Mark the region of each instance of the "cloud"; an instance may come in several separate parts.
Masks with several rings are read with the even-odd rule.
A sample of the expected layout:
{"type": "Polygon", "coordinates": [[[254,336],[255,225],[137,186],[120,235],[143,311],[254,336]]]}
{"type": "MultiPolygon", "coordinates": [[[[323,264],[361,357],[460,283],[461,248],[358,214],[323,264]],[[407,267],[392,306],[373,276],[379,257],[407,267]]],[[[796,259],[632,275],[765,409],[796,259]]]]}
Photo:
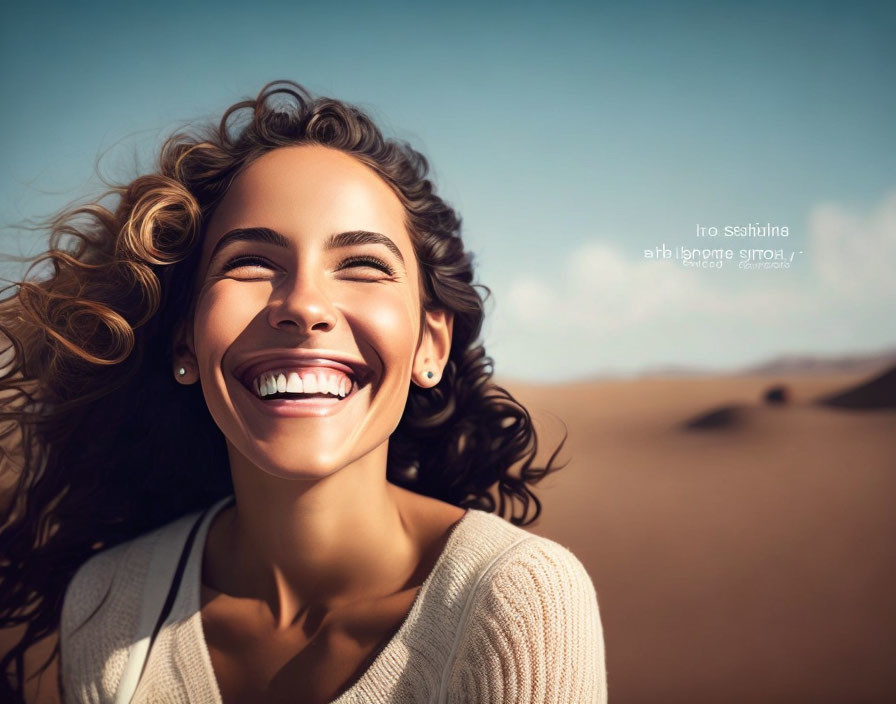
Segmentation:
{"type": "Polygon", "coordinates": [[[821,282],[839,293],[856,300],[867,300],[883,295],[896,296],[896,276],[893,271],[896,266],[896,190],[888,194],[869,214],[856,213],[836,203],[824,203],[813,208],[809,216],[809,247],[814,268],[821,282]]]}
{"type": "MultiPolygon", "coordinates": [[[[616,245],[608,242],[591,241],[581,245],[568,254],[561,275],[554,281],[529,275],[514,278],[506,295],[510,315],[523,324],[548,322],[558,330],[586,329],[593,333],[618,331],[665,319],[675,319],[684,316],[732,315],[751,316],[761,310],[761,316],[804,308],[805,298],[795,287],[784,282],[778,288],[769,288],[767,278],[740,271],[731,272],[738,278],[752,280],[735,287],[726,279],[707,271],[684,267],[678,261],[648,259],[625,253],[616,245]]],[[[782,272],[772,272],[780,281],[782,272]]]]}
{"type": "Polygon", "coordinates": [[[592,335],[617,331],[652,319],[680,306],[703,300],[697,279],[692,272],[685,272],[667,262],[639,260],[624,253],[615,245],[602,242],[588,242],[574,249],[567,257],[559,281],[549,281],[531,276],[522,276],[513,281],[507,295],[511,315],[521,323],[549,323],[559,331],[586,330],[592,335]]]}
{"type": "MultiPolygon", "coordinates": [[[[752,362],[766,355],[836,346],[862,347],[862,337],[884,336],[881,331],[896,292],[896,195],[893,191],[866,215],[856,214],[837,204],[821,204],[810,210],[805,244],[777,243],[765,246],[808,249],[806,262],[789,270],[762,271],[738,269],[736,258],[721,271],[684,267],[679,260],[644,259],[642,250],[625,251],[611,240],[585,241],[567,253],[558,275],[532,274],[518,275],[498,294],[490,346],[504,374],[555,380],[607,370],[628,371],[671,363],[726,367],[752,362]]],[[[739,243],[727,245],[737,251],[739,243]]]]}

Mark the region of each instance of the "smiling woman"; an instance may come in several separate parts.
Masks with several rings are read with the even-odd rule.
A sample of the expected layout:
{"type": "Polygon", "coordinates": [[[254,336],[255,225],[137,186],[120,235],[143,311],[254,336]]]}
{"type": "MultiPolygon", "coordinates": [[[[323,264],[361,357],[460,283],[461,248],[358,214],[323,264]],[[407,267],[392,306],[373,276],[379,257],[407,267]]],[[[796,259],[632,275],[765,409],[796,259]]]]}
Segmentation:
{"type": "Polygon", "coordinates": [[[555,468],[534,466],[537,441],[527,411],[491,380],[492,364],[478,340],[484,309],[454,211],[434,193],[424,157],[406,145],[386,139],[363,113],[341,101],[312,97],[296,83],[280,82],[228,110],[217,127],[172,137],[163,146],[159,169],[107,194],[115,204],[93,203],[64,212],[51,222],[51,248],[34,262],[53,264],[50,276],[23,280],[0,306],[0,328],[9,341],[0,389],[5,459],[19,468],[0,528],[0,626],[27,625],[21,640],[3,659],[0,699],[23,701],[24,651],[59,628],[60,688],[66,702],[602,702],[606,700],[603,636],[593,584],[579,561],[561,545],[523,530],[541,511],[531,486],[555,468]]]}

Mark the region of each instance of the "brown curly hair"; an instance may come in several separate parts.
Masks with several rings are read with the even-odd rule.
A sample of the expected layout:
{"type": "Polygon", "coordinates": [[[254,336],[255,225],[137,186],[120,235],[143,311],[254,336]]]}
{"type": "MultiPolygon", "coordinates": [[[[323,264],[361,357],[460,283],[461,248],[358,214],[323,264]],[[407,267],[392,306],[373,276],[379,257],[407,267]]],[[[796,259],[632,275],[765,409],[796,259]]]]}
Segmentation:
{"type": "Polygon", "coordinates": [[[110,190],[89,204],[67,208],[48,222],[49,250],[35,258],[14,294],[0,301],[0,328],[6,345],[0,354],[0,474],[15,478],[0,515],[0,628],[28,624],[19,643],[0,660],[6,677],[0,678],[0,700],[23,701],[25,649],[57,630],[66,586],[79,566],[96,552],[128,540],[233,493],[224,438],[207,409],[199,385],[181,386],[172,378],[174,332],[192,305],[191,292],[205,223],[237,175],[255,158],[283,146],[312,143],[343,150],[376,171],[401,199],[421,272],[424,310],[444,309],[455,314],[450,357],[440,382],[432,389],[411,388],[403,416],[389,443],[387,477],[392,483],[454,504],[505,514],[518,526],[536,520],[542,508],[530,486],[553,470],[562,441],[544,467],[533,465],[538,443],[528,411],[492,380],[493,364],[479,342],[484,300],[473,280],[473,257],[463,249],[458,215],[433,190],[426,159],[407,144],[385,138],[369,117],[355,107],[331,98],[314,98],[296,82],[280,81],[264,86],[257,98],[231,105],[218,124],[175,134],[164,142],[156,171],[110,190]]]}

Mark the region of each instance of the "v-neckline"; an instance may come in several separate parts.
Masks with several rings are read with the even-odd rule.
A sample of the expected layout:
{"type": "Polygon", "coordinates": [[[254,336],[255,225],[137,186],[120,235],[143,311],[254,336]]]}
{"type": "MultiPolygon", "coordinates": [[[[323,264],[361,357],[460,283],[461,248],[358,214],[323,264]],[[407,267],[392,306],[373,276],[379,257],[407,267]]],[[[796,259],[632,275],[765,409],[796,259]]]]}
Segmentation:
{"type": "MultiPolygon", "coordinates": [[[[454,547],[461,529],[476,509],[466,509],[464,514],[453,525],[439,555],[430,571],[419,588],[401,624],[389,639],[376,653],[365,670],[329,704],[343,704],[367,680],[374,677],[388,655],[402,641],[406,639],[407,632],[421,610],[425,594],[454,547]]],[[[200,527],[190,555],[191,568],[186,607],[191,619],[201,658],[208,679],[213,685],[215,704],[223,704],[223,699],[214,670],[203,627],[201,613],[202,566],[209,528],[215,516],[224,508],[235,500],[234,495],[229,495],[212,506],[200,527]]]]}

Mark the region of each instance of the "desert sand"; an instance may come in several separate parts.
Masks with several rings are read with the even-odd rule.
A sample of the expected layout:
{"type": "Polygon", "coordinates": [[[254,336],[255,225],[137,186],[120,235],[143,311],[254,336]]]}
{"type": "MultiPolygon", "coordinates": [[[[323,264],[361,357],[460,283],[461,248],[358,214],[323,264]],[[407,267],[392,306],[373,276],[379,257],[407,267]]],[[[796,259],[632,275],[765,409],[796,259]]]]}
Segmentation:
{"type": "Polygon", "coordinates": [[[527,405],[548,446],[557,444],[565,420],[570,436],[562,455],[570,464],[543,482],[544,513],[532,530],[566,545],[581,559],[595,582],[605,633],[610,701],[617,704],[641,702],[896,702],[896,510],[896,408],[846,410],[814,403],[814,399],[862,384],[867,378],[845,374],[826,376],[747,376],[590,382],[559,387],[505,384],[527,405]],[[782,382],[789,388],[790,403],[770,405],[763,401],[765,389],[782,382]],[[722,408],[730,422],[697,430],[686,425],[722,408]]]}
{"type": "MultiPolygon", "coordinates": [[[[544,513],[531,530],[568,546],[589,570],[597,591],[605,634],[610,700],[617,704],[641,702],[896,702],[896,511],[896,408],[839,408],[814,402],[867,382],[867,373],[777,376],[761,375],[639,379],[544,386],[502,381],[529,408],[541,436],[541,457],[546,457],[562,435],[564,421],[570,436],[560,457],[570,464],[538,485],[544,513]],[[769,404],[763,400],[766,389],[780,382],[787,386],[787,403],[769,404]],[[713,413],[716,422],[693,423],[713,413]]],[[[46,673],[39,695],[34,681],[29,701],[54,702],[55,667],[46,673]]]]}

